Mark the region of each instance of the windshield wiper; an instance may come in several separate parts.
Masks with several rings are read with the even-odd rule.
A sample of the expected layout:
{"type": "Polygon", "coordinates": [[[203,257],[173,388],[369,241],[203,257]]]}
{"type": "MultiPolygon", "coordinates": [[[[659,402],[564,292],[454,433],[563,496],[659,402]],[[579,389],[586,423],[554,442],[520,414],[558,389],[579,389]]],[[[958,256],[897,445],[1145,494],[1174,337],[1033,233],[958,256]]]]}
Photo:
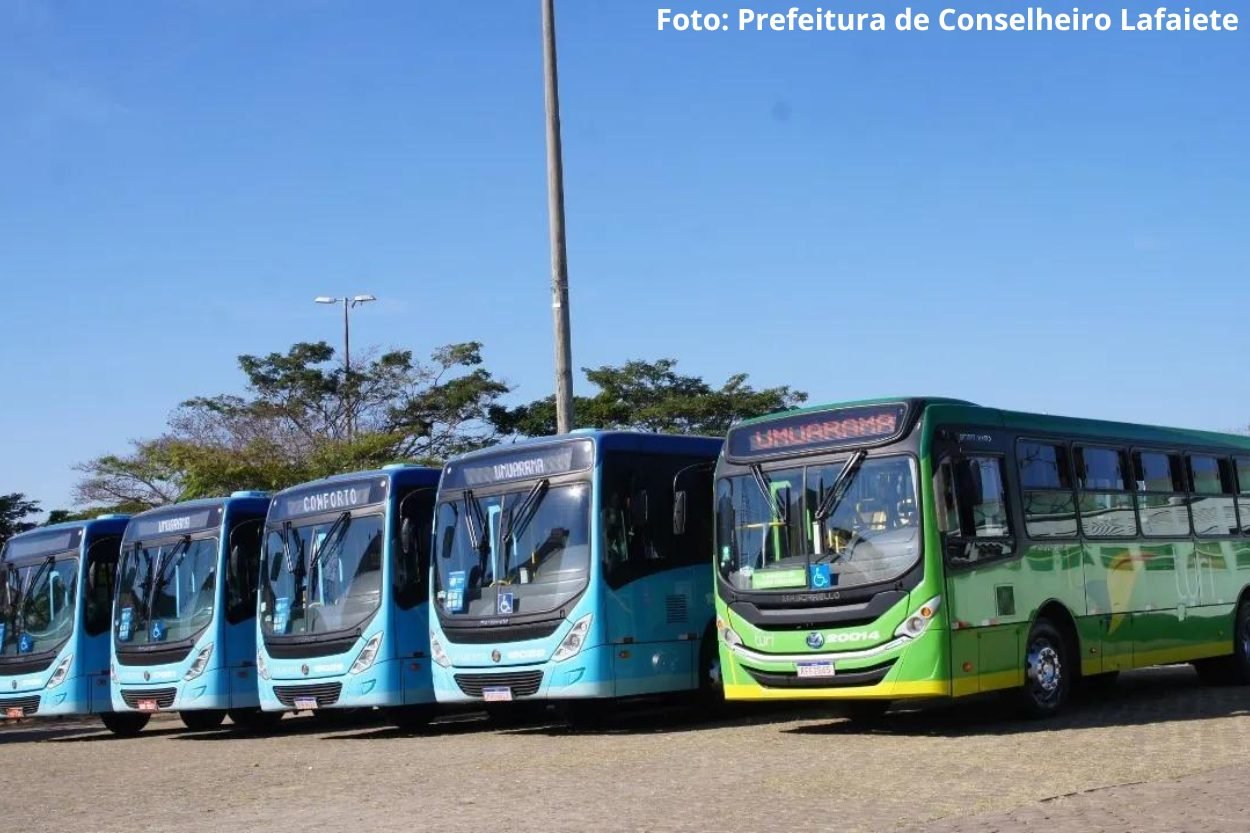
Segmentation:
{"type": "Polygon", "coordinates": [[[815,513],[814,519],[817,523],[821,523],[833,514],[844,496],[852,476],[866,457],[866,451],[860,450],[853,455],[843,466],[815,513]]]}
{"type": "Polygon", "coordinates": [[[475,496],[472,490],[466,488],[461,495],[466,508],[466,526],[469,536],[471,546],[479,553],[479,557],[483,560],[490,549],[490,543],[488,539],[487,523],[480,503],[475,496]]]}
{"type": "Polygon", "coordinates": [[[773,493],[771,480],[759,464],[751,464],[750,470],[760,491],[771,507],[775,520],[784,522],[786,518],[786,508],[780,498],[780,493],[773,493]]]}
{"type": "Polygon", "coordinates": [[[505,541],[514,540],[522,534],[536,515],[538,507],[549,488],[549,481],[545,478],[535,483],[516,510],[510,510],[506,518],[506,530],[504,534],[505,541]]]}
{"type": "Polygon", "coordinates": [[[157,563],[157,577],[152,583],[148,596],[147,609],[147,620],[151,620],[156,596],[166,585],[175,568],[191,545],[191,538],[188,534],[178,541],[157,563]]]}
{"type": "Polygon", "coordinates": [[[339,539],[344,536],[350,522],[351,516],[350,511],[344,511],[333,523],[322,540],[321,545],[317,547],[310,560],[307,572],[311,572],[312,568],[318,566],[323,559],[324,554],[338,544],[339,539]]]}

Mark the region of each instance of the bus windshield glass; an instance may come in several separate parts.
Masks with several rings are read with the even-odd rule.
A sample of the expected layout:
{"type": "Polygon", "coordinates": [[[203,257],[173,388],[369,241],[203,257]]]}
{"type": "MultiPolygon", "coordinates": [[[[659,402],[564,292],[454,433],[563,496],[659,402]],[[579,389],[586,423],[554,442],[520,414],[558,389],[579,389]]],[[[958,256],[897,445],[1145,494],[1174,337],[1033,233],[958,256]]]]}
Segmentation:
{"type": "Polygon", "coordinates": [[[192,638],[211,622],[214,611],[219,539],[213,537],[194,539],[184,537],[155,544],[136,542],[123,552],[119,573],[118,590],[114,614],[114,633],[117,644],[134,645],[182,641],[192,638]]]}
{"type": "Polygon", "coordinates": [[[916,563],[920,552],[920,517],[915,487],[916,477],[914,460],[904,456],[867,457],[859,455],[820,465],[794,466],[782,463],[769,471],[755,466],[751,473],[720,478],[716,486],[717,558],[720,575],[735,588],[744,591],[816,591],[869,584],[894,579],[916,563]]]}
{"type": "Polygon", "coordinates": [[[435,553],[436,602],[441,615],[482,619],[554,612],[586,587],[590,560],[588,528],[590,485],[586,483],[549,487],[546,480],[517,483],[515,490],[480,498],[470,490],[442,495],[437,511],[435,553]]]}
{"type": "Polygon", "coordinates": [[[270,525],[267,531],[261,602],[261,625],[265,636],[300,636],[340,632],[360,625],[377,610],[381,602],[384,526],[382,514],[355,515],[346,510],[339,515],[324,516],[312,521],[270,525]]]}
{"type": "Polygon", "coordinates": [[[46,652],[58,647],[71,635],[74,626],[78,559],[70,554],[62,557],[49,556],[17,565],[3,564],[3,585],[0,589],[0,656],[9,657],[46,652]]]}

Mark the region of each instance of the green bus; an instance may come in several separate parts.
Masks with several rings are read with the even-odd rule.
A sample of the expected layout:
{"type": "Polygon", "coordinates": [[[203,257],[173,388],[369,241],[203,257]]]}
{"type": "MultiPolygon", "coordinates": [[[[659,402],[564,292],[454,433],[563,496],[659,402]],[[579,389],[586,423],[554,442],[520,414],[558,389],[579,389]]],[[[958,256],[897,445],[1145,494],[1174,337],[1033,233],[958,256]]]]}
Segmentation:
{"type": "Polygon", "coordinates": [[[1005,411],[953,399],[903,398],[846,403],[786,412],[743,422],[730,431],[716,468],[716,606],[721,678],[727,700],[844,698],[852,715],[882,712],[893,701],[1008,691],[1031,716],[1059,712],[1076,686],[1113,678],[1121,669],[1192,662],[1205,682],[1250,684],[1250,437],[1005,411]]]}

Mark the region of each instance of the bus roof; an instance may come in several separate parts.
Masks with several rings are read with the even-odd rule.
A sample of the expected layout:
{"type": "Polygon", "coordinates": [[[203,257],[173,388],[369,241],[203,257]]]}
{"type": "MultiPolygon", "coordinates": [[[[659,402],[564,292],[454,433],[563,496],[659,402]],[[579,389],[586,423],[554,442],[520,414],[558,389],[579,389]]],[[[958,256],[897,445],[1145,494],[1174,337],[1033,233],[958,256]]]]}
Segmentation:
{"type": "Polygon", "coordinates": [[[298,490],[302,490],[311,486],[363,480],[374,478],[386,478],[394,481],[436,484],[442,469],[414,464],[394,464],[381,468],[337,474],[296,484],[274,493],[274,497],[298,490]]]}
{"type": "Polygon", "coordinates": [[[195,499],[168,504],[152,508],[131,516],[131,519],[143,519],[154,515],[182,510],[192,510],[200,508],[210,508],[235,503],[268,503],[270,498],[252,494],[246,495],[234,495],[195,499]]]}
{"type": "Polygon", "coordinates": [[[896,403],[907,403],[910,412],[924,411],[930,417],[945,422],[975,424],[993,426],[1025,432],[1053,433],[1181,446],[1223,446],[1250,450],[1250,436],[1209,431],[1005,410],[983,406],[964,400],[942,397],[900,396],[823,404],[805,408],[779,412],[742,421],[733,427],[764,422],[778,418],[835,409],[896,403]]]}
{"type": "Polygon", "coordinates": [[[566,434],[517,440],[513,443],[501,444],[460,455],[447,462],[467,461],[496,454],[558,444],[583,439],[592,439],[600,451],[609,450],[668,453],[677,454],[695,452],[715,456],[723,443],[723,438],[697,435],[664,434],[655,432],[581,428],[566,434]]]}

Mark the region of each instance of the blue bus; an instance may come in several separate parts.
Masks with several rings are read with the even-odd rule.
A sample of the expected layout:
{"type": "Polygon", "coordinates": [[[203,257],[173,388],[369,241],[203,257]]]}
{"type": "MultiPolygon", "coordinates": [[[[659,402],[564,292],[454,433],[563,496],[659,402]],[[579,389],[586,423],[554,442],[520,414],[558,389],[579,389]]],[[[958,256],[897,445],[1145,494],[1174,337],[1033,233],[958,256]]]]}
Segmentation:
{"type": "Polygon", "coordinates": [[[261,537],[269,499],[266,493],[245,491],[227,497],[189,501],[154,509],[134,516],[126,527],[113,609],[111,649],[111,698],[114,715],[108,728],[120,735],[135,734],[145,726],[153,712],[176,710],[187,729],[204,730],[219,727],[228,713],[236,727],[259,730],[276,720],[260,711],[255,670],[255,618],[261,537]]]}
{"type": "Polygon", "coordinates": [[[95,519],[47,526],[10,537],[0,554],[3,584],[0,590],[0,718],[16,719],[28,716],[55,716],[99,714],[108,726],[116,719],[109,699],[109,614],[121,541],[128,516],[106,515],[95,519]]]}
{"type": "Polygon", "coordinates": [[[313,711],[323,709],[383,708],[394,723],[411,727],[428,721],[435,712],[428,657],[428,567],[433,505],[440,470],[400,464],[373,471],[334,476],[294,487],[275,495],[267,517],[260,580],[258,662],[261,708],[267,711],[313,711]]]}
{"type": "Polygon", "coordinates": [[[435,694],[440,703],[478,703],[503,721],[523,702],[562,701],[570,720],[590,723],[608,715],[618,700],[685,691],[720,694],[713,614],[711,556],[711,474],[722,440],[631,432],[579,430],[560,437],[526,441],[466,455],[447,463],[441,477],[436,514],[432,582],[435,595],[430,621],[435,694]]]}

